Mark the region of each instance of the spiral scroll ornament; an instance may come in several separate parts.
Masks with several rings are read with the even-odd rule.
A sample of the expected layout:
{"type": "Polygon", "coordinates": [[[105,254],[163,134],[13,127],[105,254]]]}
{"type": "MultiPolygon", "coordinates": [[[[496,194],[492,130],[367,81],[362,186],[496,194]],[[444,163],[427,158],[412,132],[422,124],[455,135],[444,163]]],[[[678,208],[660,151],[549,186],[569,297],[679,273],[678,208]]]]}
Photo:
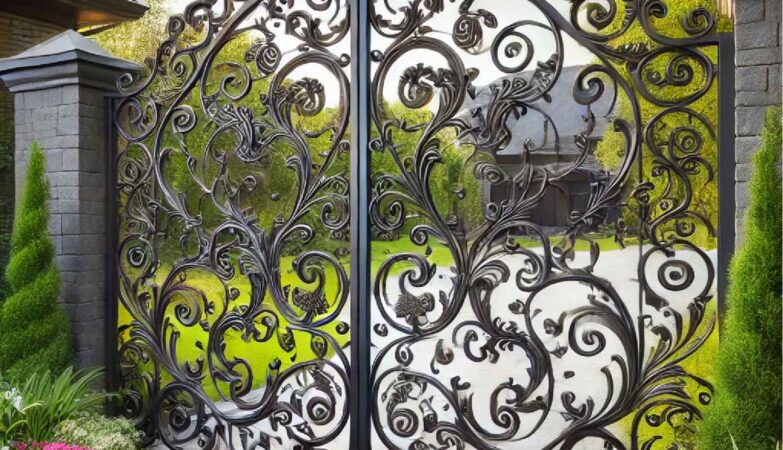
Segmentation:
{"type": "Polygon", "coordinates": [[[416,251],[388,255],[373,273],[373,426],[379,447],[399,449],[461,449],[682,448],[713,395],[712,384],[688,366],[688,359],[709,339],[716,323],[709,306],[715,290],[714,252],[695,241],[698,235],[714,236],[714,226],[697,190],[714,181],[715,162],[706,149],[715,147],[714,120],[693,107],[715,85],[715,66],[711,56],[716,20],[703,9],[684,16],[677,36],[660,31],[660,21],[673,20],[667,2],[626,0],[551,2],[535,0],[510,3],[466,1],[373,2],[374,62],[370,104],[375,136],[370,146],[386,169],[375,175],[370,217],[378,232],[402,234],[416,251]],[[455,199],[445,202],[441,178],[452,172],[454,148],[460,148],[458,184],[472,177],[487,192],[481,200],[482,214],[477,220],[465,203],[465,191],[456,186],[455,199]],[[555,227],[541,213],[586,172],[586,199],[567,204],[567,219],[555,227]],[[593,168],[597,145],[610,133],[616,133],[617,164],[602,175],[593,168]],[[652,45],[619,46],[615,43],[632,29],[646,32],[652,45]],[[576,44],[591,52],[592,58],[576,70],[567,64],[576,44]],[[572,103],[582,120],[572,120],[560,111],[572,103]],[[430,117],[413,124],[405,114],[430,117]],[[574,122],[580,123],[572,137],[564,132],[574,122]],[[650,118],[641,105],[659,111],[650,118]]]}
{"type": "Polygon", "coordinates": [[[145,431],[147,441],[181,449],[365,448],[348,440],[352,414],[371,418],[373,449],[634,449],[681,448],[714,395],[712,384],[689,361],[713,336],[715,279],[714,222],[706,192],[715,184],[716,117],[699,106],[714,90],[718,76],[715,60],[717,18],[701,7],[682,15],[669,0],[369,0],[370,27],[367,119],[371,128],[368,149],[352,148],[349,118],[351,46],[350,0],[195,0],[167,22],[166,37],[144,71],[121,77],[113,122],[119,138],[115,166],[118,215],[116,266],[119,309],[117,336],[123,412],[145,431]],[[356,300],[370,310],[369,358],[349,362],[349,257],[349,151],[367,151],[371,161],[368,217],[372,233],[371,296],[356,300]],[[369,392],[354,392],[350,364],[370,368],[369,392]],[[369,396],[371,411],[350,411],[354,396],[369,396]],[[611,168],[596,159],[602,144],[616,158],[611,168]],[[617,44],[641,31],[646,42],[617,44]],[[570,63],[578,52],[590,55],[576,67],[570,63]]]}
{"type": "Polygon", "coordinates": [[[318,2],[197,0],[169,19],[168,37],[143,73],[125,75],[119,82],[124,95],[115,108],[115,123],[120,139],[116,165],[119,206],[119,243],[116,258],[120,306],[119,347],[124,413],[147,432],[147,441],[159,440],[170,448],[319,448],[343,438],[348,420],[349,364],[345,349],[349,327],[343,315],[348,298],[348,278],[340,250],[326,251],[314,242],[348,235],[348,182],[344,171],[348,124],[348,57],[335,49],[350,30],[345,6],[332,0],[318,2]],[[326,97],[327,81],[338,99],[326,97]]]}

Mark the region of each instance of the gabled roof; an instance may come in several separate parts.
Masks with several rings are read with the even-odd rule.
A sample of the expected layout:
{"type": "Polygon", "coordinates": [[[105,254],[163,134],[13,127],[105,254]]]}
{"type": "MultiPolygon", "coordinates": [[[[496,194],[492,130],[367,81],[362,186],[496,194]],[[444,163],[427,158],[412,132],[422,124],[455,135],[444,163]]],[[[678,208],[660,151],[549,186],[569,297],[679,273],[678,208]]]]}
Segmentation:
{"type": "MultiPolygon", "coordinates": [[[[517,118],[511,114],[506,123],[511,132],[511,140],[505,148],[498,152],[499,155],[519,155],[527,140],[537,149],[534,153],[557,152],[561,154],[579,153],[573,138],[588,130],[587,116],[589,111],[587,107],[578,103],[574,98],[573,89],[579,73],[585,66],[567,66],[562,68],[559,78],[548,93],[552,101],[546,101],[542,98],[530,103],[527,113],[517,118]],[[560,139],[559,148],[555,149],[554,143],[555,129],[560,139]],[[541,112],[532,109],[537,107],[541,112]]],[[[596,124],[590,137],[602,138],[610,119],[604,115],[609,111],[612,100],[612,87],[607,85],[603,95],[591,108],[596,124]]],[[[503,80],[518,77],[529,80],[533,77],[533,71],[527,71],[497,79],[489,85],[476,88],[476,98],[466,101],[465,108],[486,107],[491,100],[491,86],[500,84],[503,80]]]]}

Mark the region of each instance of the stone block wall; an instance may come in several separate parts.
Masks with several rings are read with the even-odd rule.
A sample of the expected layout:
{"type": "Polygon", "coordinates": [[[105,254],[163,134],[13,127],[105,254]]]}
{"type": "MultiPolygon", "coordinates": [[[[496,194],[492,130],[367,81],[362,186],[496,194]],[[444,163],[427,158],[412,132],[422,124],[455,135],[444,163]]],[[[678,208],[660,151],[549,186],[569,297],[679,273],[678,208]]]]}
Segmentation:
{"type": "Polygon", "coordinates": [[[32,142],[38,142],[45,152],[51,193],[49,230],[56,247],[56,260],[62,275],[62,293],[61,300],[71,320],[74,339],[75,363],[80,367],[101,365],[105,358],[105,262],[106,244],[106,181],[107,159],[105,145],[104,91],[73,84],[17,94],[15,118],[16,126],[16,164],[17,196],[20,191],[32,142]]]}
{"type": "Polygon", "coordinates": [[[63,31],[64,29],[52,24],[0,11],[0,57],[6,57],[15,55],[63,31]]]}
{"type": "Polygon", "coordinates": [[[735,150],[736,208],[736,234],[738,242],[742,234],[742,221],[748,202],[748,183],[751,173],[751,157],[760,144],[760,136],[766,110],[769,106],[781,103],[781,0],[737,0],[735,15],[735,62],[736,66],[735,79],[736,96],[735,101],[736,146],[735,150]]]}

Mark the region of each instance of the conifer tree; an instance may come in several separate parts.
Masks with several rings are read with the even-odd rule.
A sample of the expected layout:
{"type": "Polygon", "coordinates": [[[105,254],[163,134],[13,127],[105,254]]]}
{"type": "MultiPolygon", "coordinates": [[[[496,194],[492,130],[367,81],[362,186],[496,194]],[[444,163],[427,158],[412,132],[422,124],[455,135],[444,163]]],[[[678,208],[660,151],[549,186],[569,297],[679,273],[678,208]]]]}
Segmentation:
{"type": "Polygon", "coordinates": [[[0,371],[5,379],[23,379],[32,372],[49,370],[56,374],[71,364],[70,324],[67,317],[58,304],[60,289],[60,276],[54,260],[54,246],[48,235],[49,214],[48,207],[49,188],[45,178],[45,160],[44,153],[37,144],[33,144],[20,206],[16,210],[11,246],[12,255],[6,270],[6,278],[12,293],[0,306],[0,371]]]}
{"type": "Polygon", "coordinates": [[[781,201],[780,153],[781,149],[781,108],[769,109],[765,123],[762,145],[753,158],[753,172],[750,184],[750,205],[746,214],[744,244],[732,261],[729,276],[728,308],[716,365],[715,401],[706,410],[706,417],[699,430],[700,450],[720,450],[731,449],[735,443],[740,450],[778,449],[781,431],[781,201]]]}

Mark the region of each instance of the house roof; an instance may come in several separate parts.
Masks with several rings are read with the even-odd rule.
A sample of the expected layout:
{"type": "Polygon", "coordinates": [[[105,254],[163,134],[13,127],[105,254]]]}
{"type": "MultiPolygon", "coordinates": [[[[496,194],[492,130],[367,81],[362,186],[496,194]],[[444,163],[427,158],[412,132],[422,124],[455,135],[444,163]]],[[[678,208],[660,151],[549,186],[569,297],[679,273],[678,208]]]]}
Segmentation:
{"type": "Polygon", "coordinates": [[[141,17],[149,9],[146,0],[39,0],[35,1],[25,0],[1,0],[0,5],[0,11],[6,11],[23,17],[27,17],[56,25],[63,28],[74,29],[90,26],[110,24],[133,20],[141,17]]]}
{"type": "MultiPolygon", "coordinates": [[[[587,117],[589,109],[594,114],[596,125],[590,137],[601,138],[610,120],[605,116],[611,104],[612,94],[610,86],[606,86],[603,96],[589,107],[580,104],[574,99],[573,90],[577,77],[583,66],[569,66],[563,68],[557,81],[548,93],[551,98],[550,103],[542,98],[530,103],[527,112],[518,118],[510,114],[506,123],[511,132],[511,138],[508,144],[496,154],[501,155],[520,155],[527,141],[534,146],[533,153],[557,153],[564,156],[580,152],[575,143],[575,137],[588,131],[587,117]],[[555,135],[559,136],[559,146],[555,146],[555,135]]],[[[519,77],[530,81],[534,71],[527,71],[501,78],[486,86],[477,88],[475,98],[466,102],[465,108],[486,107],[491,98],[493,85],[498,85],[504,80],[519,77]]]]}

